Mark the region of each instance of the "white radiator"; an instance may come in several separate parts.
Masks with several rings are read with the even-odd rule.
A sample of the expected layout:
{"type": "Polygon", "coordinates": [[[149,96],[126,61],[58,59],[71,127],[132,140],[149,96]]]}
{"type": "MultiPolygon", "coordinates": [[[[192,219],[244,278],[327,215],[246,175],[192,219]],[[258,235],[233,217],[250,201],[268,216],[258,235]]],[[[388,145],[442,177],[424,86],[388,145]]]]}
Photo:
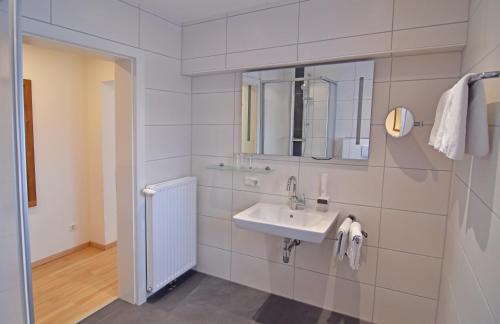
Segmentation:
{"type": "Polygon", "coordinates": [[[196,178],[192,177],[183,178],[147,186],[144,190],[146,197],[147,274],[147,289],[149,293],[154,293],[192,268],[196,265],[197,231],[196,206],[196,178]]]}

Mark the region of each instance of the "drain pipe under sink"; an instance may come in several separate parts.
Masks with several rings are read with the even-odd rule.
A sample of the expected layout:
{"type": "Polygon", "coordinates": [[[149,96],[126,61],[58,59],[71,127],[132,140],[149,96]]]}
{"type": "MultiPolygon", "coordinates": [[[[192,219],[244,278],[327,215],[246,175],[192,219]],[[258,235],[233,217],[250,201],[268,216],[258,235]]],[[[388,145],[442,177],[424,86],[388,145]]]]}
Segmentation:
{"type": "Polygon", "coordinates": [[[286,238],[284,239],[283,258],[283,262],[285,263],[289,263],[291,251],[292,251],[293,247],[300,245],[300,240],[288,238],[286,238]]]}

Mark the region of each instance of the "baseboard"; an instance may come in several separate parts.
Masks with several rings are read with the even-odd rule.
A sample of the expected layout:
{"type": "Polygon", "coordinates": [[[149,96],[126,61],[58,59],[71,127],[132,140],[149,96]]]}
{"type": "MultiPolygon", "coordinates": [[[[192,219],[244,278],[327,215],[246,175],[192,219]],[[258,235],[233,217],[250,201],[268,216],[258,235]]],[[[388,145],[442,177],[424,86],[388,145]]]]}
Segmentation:
{"type": "Polygon", "coordinates": [[[107,250],[109,249],[117,246],[117,241],[112,242],[104,245],[99,243],[90,241],[89,244],[92,247],[102,250],[107,250]]]}
{"type": "Polygon", "coordinates": [[[40,266],[49,262],[60,258],[78,251],[88,247],[92,245],[89,241],[85,243],[81,244],[66,250],[57,253],[52,255],[33,262],[31,264],[32,268],[34,268],[40,266]]]}
{"type": "Polygon", "coordinates": [[[31,263],[32,268],[34,268],[42,265],[65,256],[81,250],[88,247],[93,247],[102,250],[107,250],[117,246],[117,241],[115,241],[105,245],[100,244],[95,242],[90,241],[85,243],[84,243],[63,251],[57,253],[41,259],[31,263]]]}

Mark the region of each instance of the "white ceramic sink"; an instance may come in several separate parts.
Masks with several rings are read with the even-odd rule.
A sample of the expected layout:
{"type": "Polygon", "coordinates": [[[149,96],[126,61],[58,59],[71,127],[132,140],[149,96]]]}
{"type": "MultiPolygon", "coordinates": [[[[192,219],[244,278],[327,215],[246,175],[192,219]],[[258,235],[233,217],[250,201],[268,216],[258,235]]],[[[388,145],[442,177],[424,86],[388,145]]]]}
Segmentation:
{"type": "Polygon", "coordinates": [[[338,216],[338,212],[333,211],[325,212],[320,212],[312,209],[298,210],[292,210],[286,205],[263,203],[257,203],[249,208],[233,216],[235,223],[240,227],[244,229],[253,230],[269,234],[286,238],[296,239],[309,242],[318,243],[322,242],[338,216]]]}

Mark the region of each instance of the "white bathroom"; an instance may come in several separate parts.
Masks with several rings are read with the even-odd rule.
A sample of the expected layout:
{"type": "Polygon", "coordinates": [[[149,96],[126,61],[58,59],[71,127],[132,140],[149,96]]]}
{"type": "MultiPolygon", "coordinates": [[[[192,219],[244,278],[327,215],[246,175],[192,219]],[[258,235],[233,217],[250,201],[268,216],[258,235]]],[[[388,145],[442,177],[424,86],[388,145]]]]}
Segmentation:
{"type": "MultiPolygon", "coordinates": [[[[382,0],[378,1],[304,0],[1,0],[1,37],[3,44],[0,72],[4,81],[1,118],[6,121],[0,146],[6,162],[0,168],[3,180],[0,225],[0,264],[9,264],[0,274],[0,323],[257,323],[500,324],[500,36],[500,0],[382,0]],[[43,307],[33,305],[33,288],[39,275],[31,270],[30,231],[27,209],[29,180],[22,101],[22,37],[107,56],[115,65],[116,86],[115,159],[111,162],[116,174],[116,261],[111,269],[91,265],[95,281],[84,294],[56,282],[65,269],[46,266],[41,272],[49,278],[60,301],[36,294],[43,307]],[[114,283],[114,296],[97,287],[101,273],[114,283]]],[[[71,263],[71,253],[55,253],[46,262],[71,263]]]]}

